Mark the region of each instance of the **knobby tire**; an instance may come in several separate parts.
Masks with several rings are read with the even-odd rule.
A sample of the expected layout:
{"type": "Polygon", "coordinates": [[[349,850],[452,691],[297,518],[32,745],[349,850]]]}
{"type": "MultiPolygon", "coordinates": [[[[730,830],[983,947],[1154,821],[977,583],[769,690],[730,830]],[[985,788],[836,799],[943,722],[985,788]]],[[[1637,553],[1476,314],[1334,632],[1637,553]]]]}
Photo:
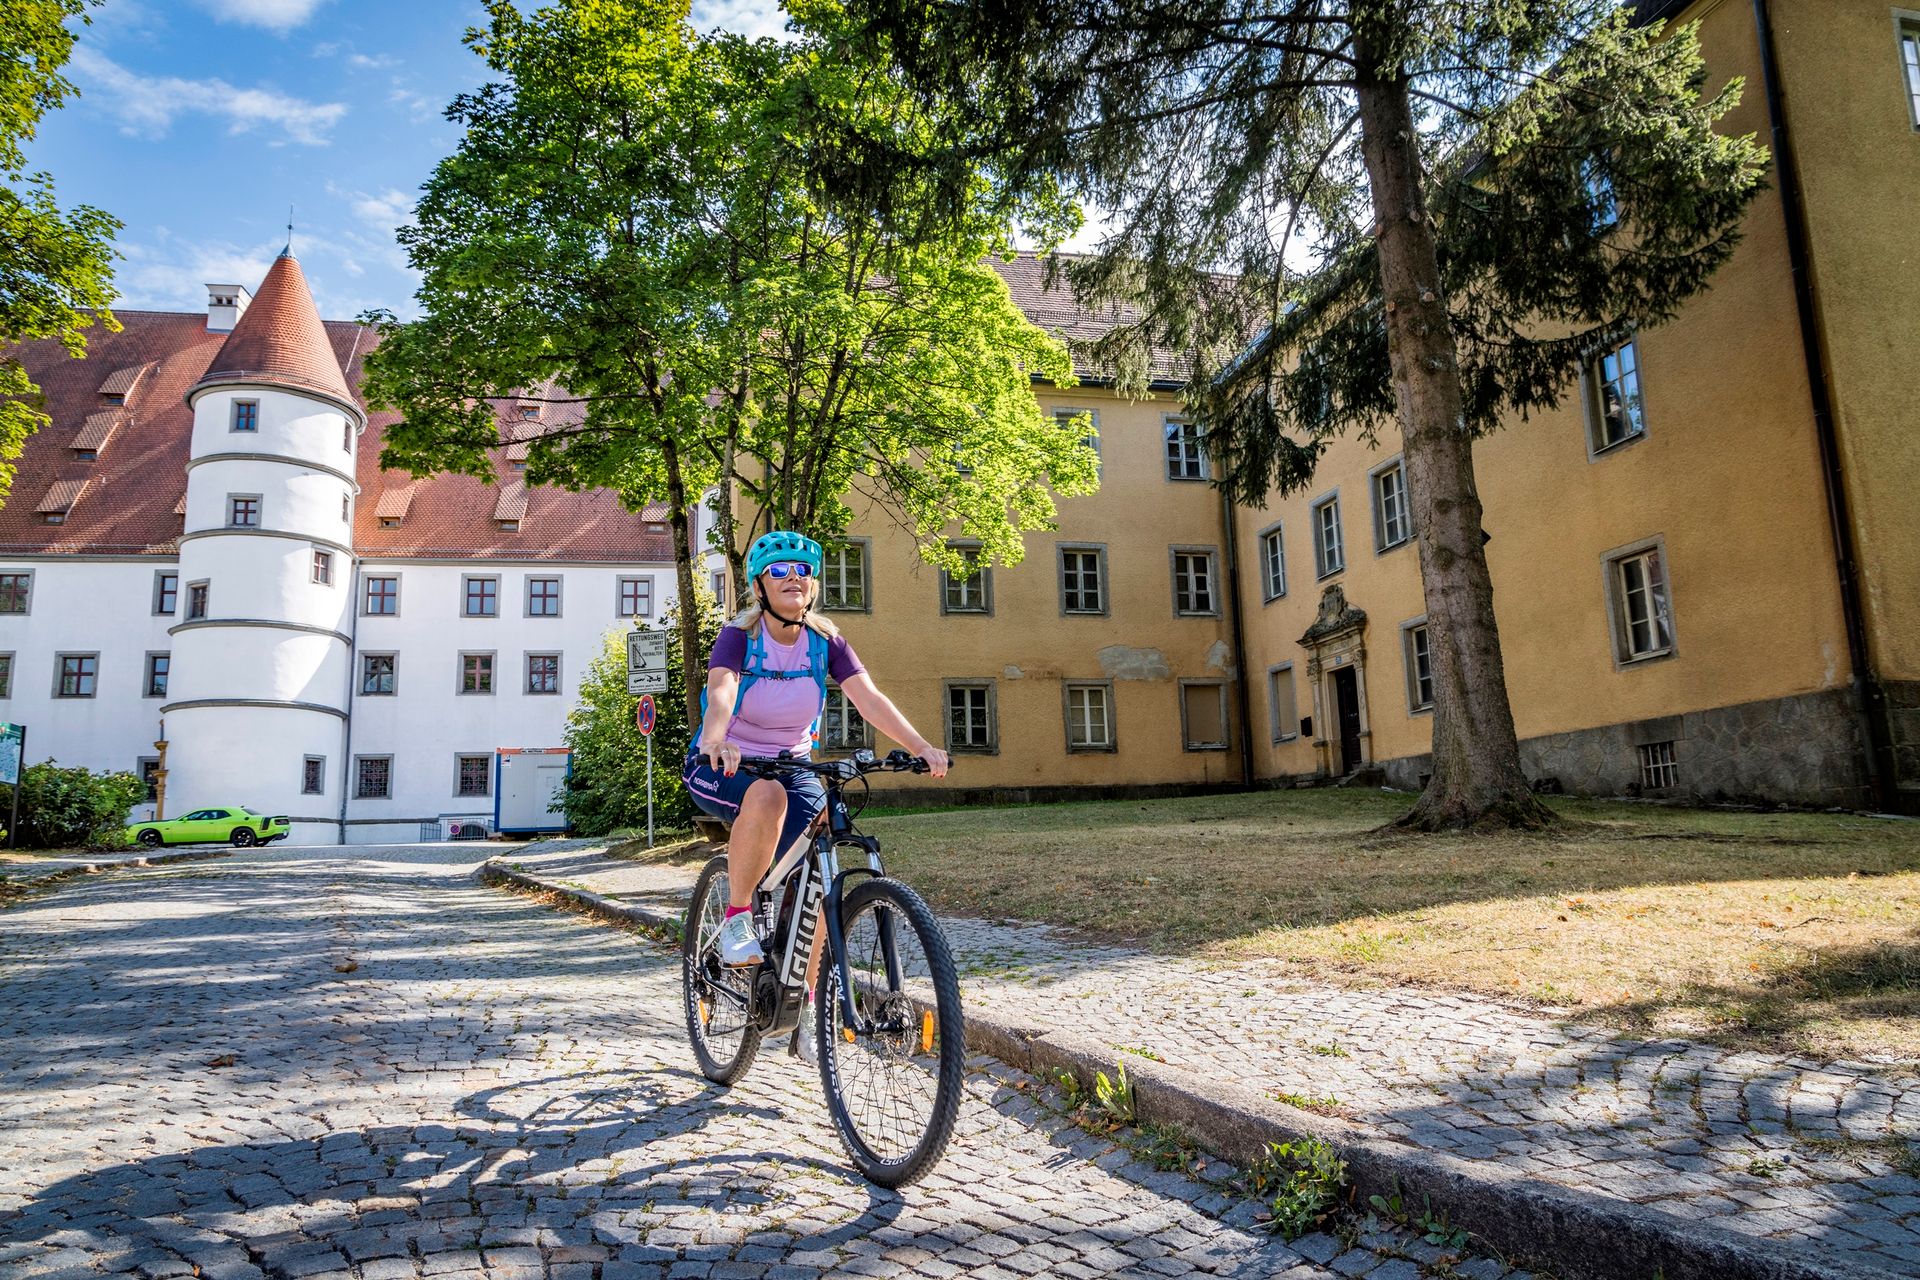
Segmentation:
{"type": "MultiPolygon", "coordinates": [[[[749,1014],[721,996],[704,996],[700,976],[706,966],[706,953],[717,948],[717,934],[724,917],[728,896],[727,857],[723,854],[711,859],[697,879],[683,925],[683,997],[689,1038],[699,1070],[708,1080],[725,1085],[735,1084],[751,1066],[761,1045],[761,1031],[749,1014]],[[739,1021],[740,1029],[710,1037],[708,1028],[739,1021]]],[[[750,992],[754,971],[747,969],[729,972],[750,992]]]]}

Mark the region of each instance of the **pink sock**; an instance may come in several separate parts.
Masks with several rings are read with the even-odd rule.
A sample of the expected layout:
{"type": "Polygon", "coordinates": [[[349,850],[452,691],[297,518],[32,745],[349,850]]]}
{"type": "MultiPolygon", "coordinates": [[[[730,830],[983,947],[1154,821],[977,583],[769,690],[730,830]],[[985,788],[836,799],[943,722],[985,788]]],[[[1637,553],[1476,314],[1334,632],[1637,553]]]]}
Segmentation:
{"type": "Polygon", "coordinates": [[[729,906],[726,910],[723,920],[729,920],[739,914],[747,913],[750,909],[745,907],[735,907],[729,906]]]}

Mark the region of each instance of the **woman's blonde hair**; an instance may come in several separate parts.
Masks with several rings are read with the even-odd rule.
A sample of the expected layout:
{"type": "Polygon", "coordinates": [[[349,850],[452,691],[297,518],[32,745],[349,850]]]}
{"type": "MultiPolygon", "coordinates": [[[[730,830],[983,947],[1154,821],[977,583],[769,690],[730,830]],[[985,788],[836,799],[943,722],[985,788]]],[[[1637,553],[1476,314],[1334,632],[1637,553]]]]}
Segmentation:
{"type": "MultiPolygon", "coordinates": [[[[833,621],[813,608],[819,597],[821,586],[819,577],[815,575],[807,579],[810,585],[809,611],[804,615],[804,626],[830,639],[840,635],[839,629],[833,621]]],[[[750,583],[751,600],[726,624],[750,633],[760,624],[763,612],[757,592],[750,583]]]]}

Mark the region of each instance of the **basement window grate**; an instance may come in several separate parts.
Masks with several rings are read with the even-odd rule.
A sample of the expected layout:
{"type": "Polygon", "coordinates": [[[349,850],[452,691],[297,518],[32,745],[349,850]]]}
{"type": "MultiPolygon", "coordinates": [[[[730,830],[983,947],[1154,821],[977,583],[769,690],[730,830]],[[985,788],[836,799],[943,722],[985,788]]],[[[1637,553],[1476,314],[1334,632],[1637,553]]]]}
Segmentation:
{"type": "Polygon", "coordinates": [[[1638,749],[1642,787],[1649,789],[1665,789],[1677,786],[1677,764],[1675,756],[1675,745],[1672,740],[1641,745],[1638,749]]]}

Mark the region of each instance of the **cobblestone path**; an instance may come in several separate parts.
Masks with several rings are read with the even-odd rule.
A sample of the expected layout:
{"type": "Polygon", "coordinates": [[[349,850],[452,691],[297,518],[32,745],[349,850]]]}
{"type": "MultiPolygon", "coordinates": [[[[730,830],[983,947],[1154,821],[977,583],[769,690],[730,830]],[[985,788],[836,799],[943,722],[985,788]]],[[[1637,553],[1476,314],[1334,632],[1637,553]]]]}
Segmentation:
{"type": "MultiPolygon", "coordinates": [[[[1359,990],[1279,977],[1271,964],[1218,964],[1087,945],[1046,928],[947,919],[946,930],[959,955],[966,1003],[1021,1023],[1072,1027],[1210,1076],[1224,1076],[1269,1093],[1336,1101],[1341,1112],[1399,1140],[1758,1236],[1798,1239],[1900,1274],[1920,1275],[1920,1077],[1888,1066],[1821,1062],[1728,1050],[1681,1040],[1634,1041],[1602,1028],[1568,1026],[1479,997],[1405,988],[1359,990]]],[[[672,872],[598,857],[580,849],[526,859],[526,867],[618,898],[662,903],[685,897],[672,872]]]]}
{"type": "MultiPolygon", "coordinates": [[[[678,1011],[677,958],[648,942],[470,883],[473,848],[249,851],[219,862],[97,877],[0,913],[0,1276],[48,1280],[106,1275],[391,1280],[413,1276],[547,1280],[907,1274],[935,1277],[1232,1275],[1413,1280],[1424,1245],[1387,1236],[1350,1248],[1323,1234],[1285,1246],[1253,1224],[1253,1206],[1202,1182],[1158,1172],[1039,1108],[1010,1071],[975,1069],[954,1144],[932,1177],[898,1195],[869,1186],[845,1168],[811,1071],[771,1052],[729,1093],[692,1072],[678,1011]]],[[[1473,1280],[1497,1280],[1505,1269],[1480,1259],[1461,1268],[1473,1280]]]]}

